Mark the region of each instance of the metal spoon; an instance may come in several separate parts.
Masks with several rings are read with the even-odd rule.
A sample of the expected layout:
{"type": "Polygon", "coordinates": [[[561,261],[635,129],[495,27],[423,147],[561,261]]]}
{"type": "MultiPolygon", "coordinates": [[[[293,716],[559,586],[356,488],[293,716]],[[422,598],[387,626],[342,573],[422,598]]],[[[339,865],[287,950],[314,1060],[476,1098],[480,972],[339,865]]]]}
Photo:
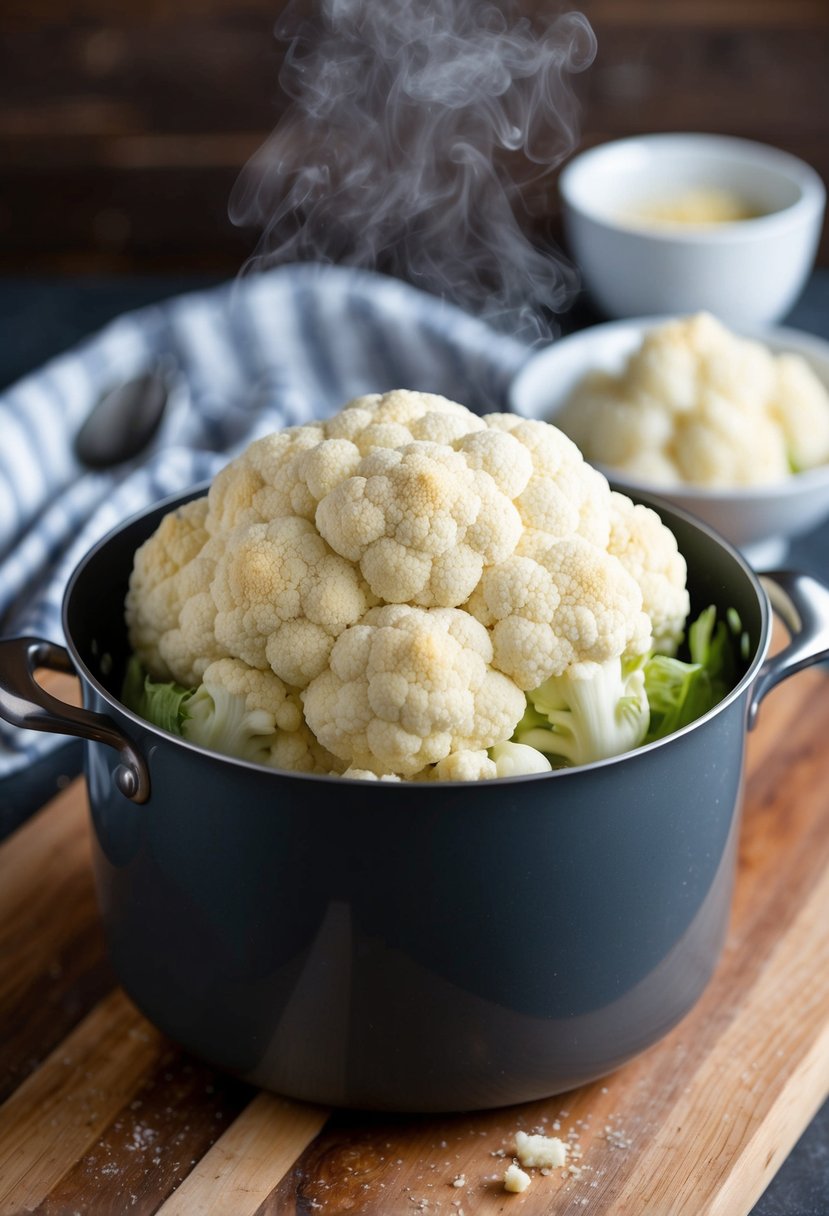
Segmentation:
{"type": "Polygon", "coordinates": [[[160,359],[150,370],[105,392],[94,406],[75,437],[73,448],[78,461],[90,469],[101,470],[134,458],[148,445],[158,430],[169,398],[171,365],[171,359],[160,359]]]}

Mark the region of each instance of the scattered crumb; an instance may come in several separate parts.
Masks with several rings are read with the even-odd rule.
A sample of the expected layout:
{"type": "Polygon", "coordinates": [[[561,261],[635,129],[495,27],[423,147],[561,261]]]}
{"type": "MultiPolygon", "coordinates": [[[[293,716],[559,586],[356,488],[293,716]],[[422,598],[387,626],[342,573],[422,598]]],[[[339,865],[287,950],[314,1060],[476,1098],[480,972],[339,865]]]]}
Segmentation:
{"type": "Polygon", "coordinates": [[[458,1188],[464,1187],[466,1184],[466,1176],[463,1174],[459,1174],[453,1179],[452,1184],[453,1187],[458,1188]]]}
{"type": "Polygon", "coordinates": [[[612,1149],[623,1150],[629,1149],[632,1145],[633,1141],[623,1130],[613,1128],[606,1124],[604,1130],[604,1135],[607,1142],[612,1149]]]}
{"type": "Polygon", "coordinates": [[[553,1168],[562,1166],[566,1163],[567,1155],[567,1147],[563,1141],[556,1137],[547,1137],[543,1135],[529,1135],[520,1131],[515,1134],[515,1154],[522,1166],[533,1168],[553,1168]]]}
{"type": "Polygon", "coordinates": [[[531,1181],[530,1176],[515,1163],[511,1163],[507,1168],[503,1177],[504,1189],[509,1192],[516,1193],[523,1192],[529,1186],[531,1181]]]}

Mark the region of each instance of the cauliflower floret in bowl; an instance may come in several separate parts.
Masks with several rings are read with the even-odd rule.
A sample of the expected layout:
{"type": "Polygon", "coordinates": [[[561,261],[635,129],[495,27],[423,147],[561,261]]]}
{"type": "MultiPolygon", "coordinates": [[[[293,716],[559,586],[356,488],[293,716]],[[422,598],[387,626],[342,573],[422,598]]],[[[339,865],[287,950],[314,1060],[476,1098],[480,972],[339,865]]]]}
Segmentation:
{"type": "Polygon", "coordinates": [[[791,539],[814,529],[829,513],[829,344],[816,337],[790,329],[733,332],[707,313],[681,317],[649,317],[597,325],[559,341],[530,357],[510,386],[510,405],[517,414],[554,422],[573,438],[588,460],[626,494],[652,493],[702,519],[738,548],[755,566],[771,566],[782,558],[791,539]]]}

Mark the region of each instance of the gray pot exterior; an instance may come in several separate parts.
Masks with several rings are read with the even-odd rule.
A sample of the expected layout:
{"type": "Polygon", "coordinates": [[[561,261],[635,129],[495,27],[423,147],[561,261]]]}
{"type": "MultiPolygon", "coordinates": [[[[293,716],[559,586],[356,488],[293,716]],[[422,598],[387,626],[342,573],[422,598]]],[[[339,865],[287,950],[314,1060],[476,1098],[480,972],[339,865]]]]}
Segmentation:
{"type": "MultiPolygon", "coordinates": [[[[463,1110],[517,1103],[559,1092],[603,1075],[663,1036],[695,1003],[716,965],[726,930],[735,868],[748,687],[684,733],[615,761],[545,776],[475,784],[389,785],[275,773],[212,755],[141,724],[112,700],[126,645],[119,606],[138,536],[133,527],[120,534],[82,569],[67,597],[66,628],[74,658],[93,675],[82,679],[86,706],[108,714],[133,739],[149,765],[152,796],[144,806],[133,803],[114,787],[117,753],[98,743],[87,744],[87,769],[95,837],[95,875],[114,967],[124,987],[151,1021],[200,1057],[279,1093],[327,1104],[412,1111],[463,1110]],[[96,655],[116,655],[110,693],[96,655]]],[[[701,607],[712,599],[738,607],[757,647],[767,645],[756,589],[727,550],[715,551],[700,532],[680,525],[701,607]]],[[[158,515],[139,525],[143,536],[154,528],[158,515]]]]}
{"type": "Polygon", "coordinates": [[[590,774],[481,785],[473,801],[447,786],[424,789],[304,780],[229,765],[206,755],[187,765],[174,741],[147,740],[154,794],[145,806],[136,806],[113,787],[111,750],[92,743],[88,758],[98,891],[114,966],[126,989],[152,1022],[200,1056],[278,1092],[325,1103],[409,1110],[470,1109],[525,1101],[570,1088],[609,1071],[660,1037],[693,1006],[711,974],[723,942],[733,881],[744,728],[741,703],[735,702],[724,714],[667,746],[590,774]]]}

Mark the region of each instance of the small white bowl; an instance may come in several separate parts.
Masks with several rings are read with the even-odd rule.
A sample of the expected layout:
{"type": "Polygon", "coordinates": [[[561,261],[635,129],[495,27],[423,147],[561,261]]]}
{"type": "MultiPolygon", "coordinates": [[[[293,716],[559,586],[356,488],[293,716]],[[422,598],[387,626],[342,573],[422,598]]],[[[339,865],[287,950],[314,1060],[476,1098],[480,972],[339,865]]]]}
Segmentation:
{"type": "MultiPolygon", "coordinates": [[[[694,486],[666,487],[634,479],[608,466],[596,465],[622,491],[633,495],[640,491],[653,494],[692,513],[741,550],[755,568],[770,568],[784,557],[789,540],[818,526],[829,514],[829,465],[793,475],[783,482],[743,489],[708,489],[694,486]]],[[[521,416],[556,422],[556,416],[576,386],[589,371],[620,372],[648,331],[667,322],[664,316],[654,316],[597,325],[561,339],[530,357],[513,380],[509,392],[510,409],[521,416]]],[[[732,331],[761,342],[775,354],[789,352],[801,355],[829,390],[829,343],[811,335],[785,328],[758,330],[742,328],[732,331]]]]}
{"type": "Polygon", "coordinates": [[[813,265],[824,214],[826,191],[818,174],[804,162],[771,146],[726,136],[699,134],[667,134],[635,137],[601,145],[576,156],[561,172],[559,183],[566,239],[589,292],[605,316],[622,317],[713,311],[727,325],[762,326],[784,317],[796,300],[813,265]],[[696,189],[725,191],[742,199],[760,214],[756,218],[704,225],[656,225],[631,219],[631,214],[655,201],[696,189]]]}

